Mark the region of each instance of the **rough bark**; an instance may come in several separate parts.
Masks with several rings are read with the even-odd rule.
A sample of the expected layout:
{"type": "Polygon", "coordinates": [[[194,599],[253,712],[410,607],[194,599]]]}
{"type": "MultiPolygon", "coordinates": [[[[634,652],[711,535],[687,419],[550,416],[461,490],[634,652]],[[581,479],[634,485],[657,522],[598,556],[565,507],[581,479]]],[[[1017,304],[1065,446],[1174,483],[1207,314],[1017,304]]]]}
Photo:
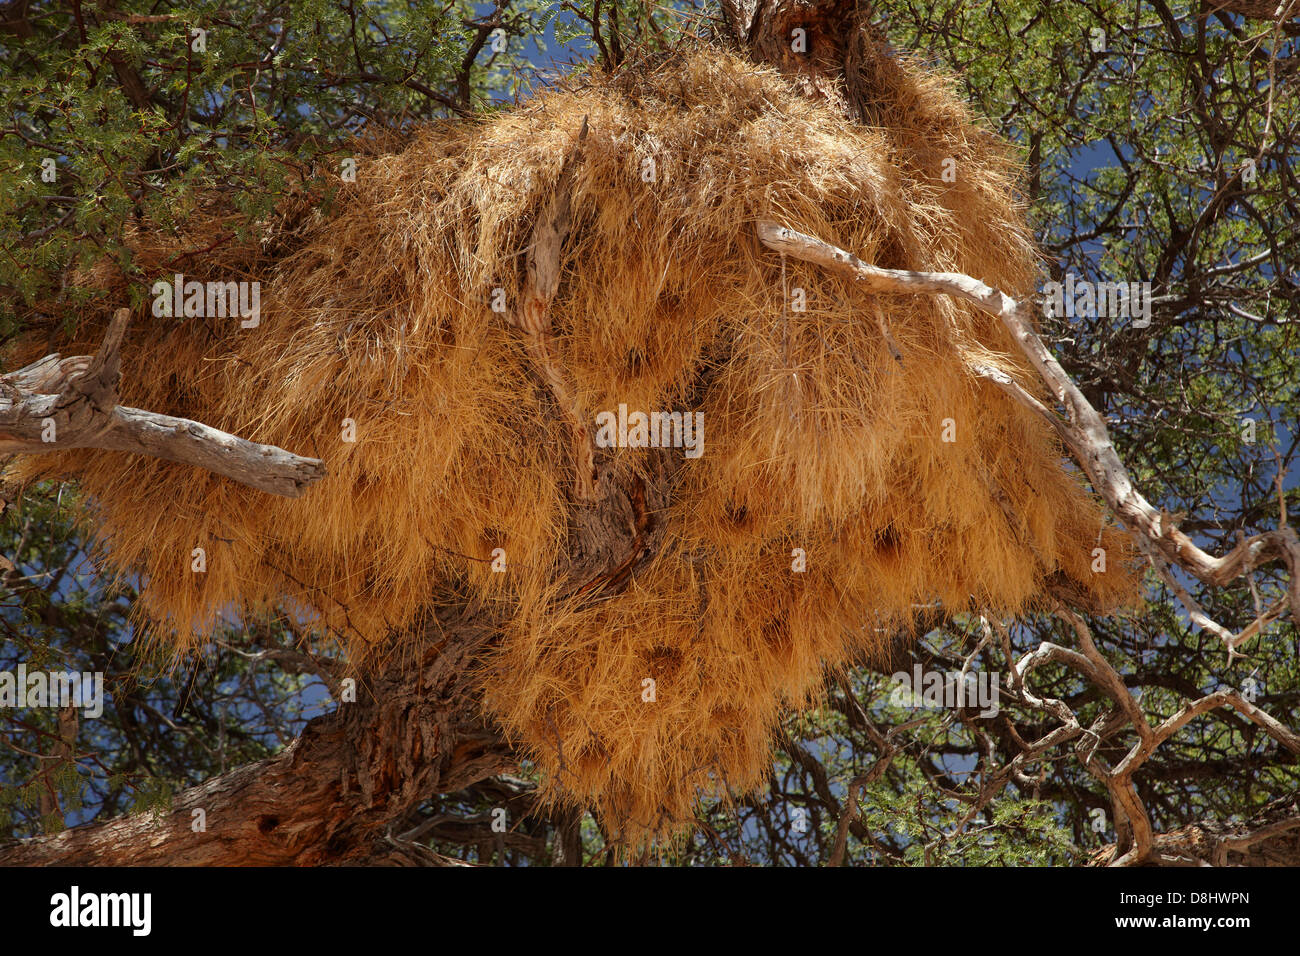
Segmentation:
{"type": "Polygon", "coordinates": [[[872,100],[871,79],[862,72],[867,45],[884,41],[870,27],[871,4],[866,0],[720,0],[727,37],[757,62],[771,66],[790,76],[806,96],[832,101],[858,122],[869,120],[872,100]]]}
{"type": "Polygon", "coordinates": [[[167,811],[127,816],[0,848],[0,865],[302,865],[345,864],[426,865],[440,861],[411,845],[396,843],[385,829],[435,792],[453,792],[507,769],[514,763],[505,742],[482,718],[474,685],[473,664],[496,637],[496,629],[468,613],[445,614],[425,627],[420,648],[357,681],[357,700],[310,722],[296,741],[278,755],[225,773],[178,794],[167,811]]]}
{"type": "MultiPolygon", "coordinates": [[[[1285,798],[1271,803],[1246,822],[1201,821],[1154,837],[1152,853],[1141,863],[1147,866],[1300,866],[1300,799],[1285,798]]],[[[1091,859],[1092,865],[1108,865],[1116,854],[1116,846],[1101,847],[1091,859]]]]}

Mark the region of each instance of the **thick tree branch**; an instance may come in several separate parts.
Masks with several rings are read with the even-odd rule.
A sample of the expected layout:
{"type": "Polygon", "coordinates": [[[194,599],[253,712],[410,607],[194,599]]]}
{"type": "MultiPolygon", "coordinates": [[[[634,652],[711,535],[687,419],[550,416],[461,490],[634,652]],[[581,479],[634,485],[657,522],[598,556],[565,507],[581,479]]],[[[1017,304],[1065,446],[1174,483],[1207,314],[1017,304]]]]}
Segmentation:
{"type": "Polygon", "coordinates": [[[335,863],[389,863],[432,862],[420,851],[389,843],[387,829],[434,793],[454,792],[513,766],[514,760],[504,741],[484,722],[477,701],[473,663],[496,636],[495,627],[449,611],[427,629],[419,652],[357,681],[355,702],[341,702],[333,713],[311,721],[297,740],[276,756],[224,773],[177,795],[167,810],[121,817],[0,848],[0,865],[315,865],[335,863]]]}
{"type": "MultiPolygon", "coordinates": [[[[1270,804],[1246,822],[1202,821],[1153,837],[1150,855],[1142,860],[1131,859],[1125,862],[1164,866],[1294,866],[1300,863],[1300,806],[1294,798],[1284,798],[1270,804]]],[[[1100,848],[1091,858],[1092,865],[1109,865],[1117,850],[1114,844],[1100,848]]]]}
{"type": "Polygon", "coordinates": [[[117,400],[121,345],[130,313],[120,308],[112,320],[96,357],[48,355],[24,368],[0,377],[0,454],[38,454],[77,448],[89,448],[136,453],[192,465],[269,493],[295,498],[326,472],[322,461],[298,456],[274,446],[258,444],[194,421],[118,405],[117,400]]]}

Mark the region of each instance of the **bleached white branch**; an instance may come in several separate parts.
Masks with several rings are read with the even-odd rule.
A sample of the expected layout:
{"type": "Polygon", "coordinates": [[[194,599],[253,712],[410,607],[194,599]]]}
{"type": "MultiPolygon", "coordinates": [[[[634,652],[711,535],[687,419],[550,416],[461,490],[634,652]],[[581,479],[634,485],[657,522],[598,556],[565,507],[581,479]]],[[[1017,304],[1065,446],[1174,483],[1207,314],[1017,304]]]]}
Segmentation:
{"type": "Polygon", "coordinates": [[[128,309],[119,309],[114,315],[97,356],[62,357],[53,353],[24,368],[0,377],[0,454],[38,454],[81,448],[129,452],[189,464],[269,493],[295,498],[326,472],[322,461],[296,455],[277,447],[251,442],[201,423],[116,404],[120,364],[120,347],[130,315],[128,309]]]}
{"type": "MultiPolygon", "coordinates": [[[[1221,586],[1274,559],[1283,560],[1289,571],[1288,604],[1300,608],[1300,539],[1283,517],[1280,528],[1245,538],[1228,553],[1216,557],[1198,547],[1138,491],[1113,445],[1105,423],[1038,336],[1025,304],[965,274],[885,269],[867,263],[841,248],[770,221],[760,221],[756,226],[760,241],[775,251],[845,276],[872,292],[902,294],[944,294],[969,302],[999,318],[1067,415],[1063,419],[999,369],[984,365],[972,370],[991,380],[1051,424],[1115,515],[1161,572],[1168,573],[1162,564],[1175,564],[1210,586],[1221,586]]],[[[1254,623],[1236,637],[1210,620],[1194,602],[1183,601],[1196,621],[1226,640],[1230,651],[1240,644],[1244,635],[1259,632],[1254,623]]]]}

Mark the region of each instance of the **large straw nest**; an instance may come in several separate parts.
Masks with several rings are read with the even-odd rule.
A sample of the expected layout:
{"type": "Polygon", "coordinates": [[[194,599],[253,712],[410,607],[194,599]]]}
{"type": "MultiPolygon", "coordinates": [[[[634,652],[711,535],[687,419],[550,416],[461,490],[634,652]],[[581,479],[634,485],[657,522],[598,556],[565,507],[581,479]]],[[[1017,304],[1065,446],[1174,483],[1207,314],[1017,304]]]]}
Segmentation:
{"type": "MultiPolygon", "coordinates": [[[[799,94],[782,76],[709,48],[546,91],[513,111],[422,130],[401,149],[365,156],[327,215],[299,196],[253,241],[221,240],[237,217],[220,203],[195,207],[176,232],[142,225],[127,236],[147,284],[181,270],[187,278],[262,281],[261,326],[242,330],[236,320],[135,318],[123,362],[122,403],[182,416],[326,461],[329,475],[299,500],[278,499],[188,467],[114,453],[66,452],[23,460],[23,477],[76,476],[112,567],[141,576],[139,619],[180,652],[192,648],[223,619],[287,606],[344,641],[354,660],[396,647],[440,585],[451,584],[501,617],[504,638],[483,672],[486,706],[544,773],[551,797],[595,805],[613,831],[634,839],[682,825],[701,791],[747,791],[763,783],[779,714],[815,699],[826,669],[870,657],[932,605],[1013,615],[1037,607],[1052,581],[1101,610],[1133,596],[1124,543],[1069,469],[1049,428],[970,370],[973,363],[995,364],[1034,391],[1034,376],[996,319],[943,297],[875,296],[760,246],[753,225],[767,218],[820,237],[883,267],[968,272],[1016,296],[1031,291],[1036,265],[1007,147],[976,124],[943,79],[878,51],[872,64],[874,125],[865,127],[799,94]],[[587,119],[572,186],[573,227],[552,312],[556,355],[586,410],[702,410],[706,451],[700,459],[626,448],[610,454],[621,474],[669,467],[667,502],[654,516],[659,549],[616,598],[582,603],[565,574],[574,463],[563,415],[531,362],[521,334],[490,308],[494,288],[517,302],[531,229],[587,119]],[[895,363],[878,327],[883,318],[904,356],[895,363]],[[193,548],[206,548],[207,573],[191,572],[193,548]],[[1110,553],[1106,574],[1091,570],[1096,546],[1110,553]],[[495,548],[505,549],[506,573],[491,570],[495,548]],[[356,442],[342,441],[344,418],[355,421],[356,442]],[[807,571],[792,572],[795,549],[804,549],[807,571]]],[[[91,276],[105,309],[122,303],[126,279],[105,265],[91,276]]],[[[103,323],[87,322],[63,352],[92,351],[103,323]]]]}

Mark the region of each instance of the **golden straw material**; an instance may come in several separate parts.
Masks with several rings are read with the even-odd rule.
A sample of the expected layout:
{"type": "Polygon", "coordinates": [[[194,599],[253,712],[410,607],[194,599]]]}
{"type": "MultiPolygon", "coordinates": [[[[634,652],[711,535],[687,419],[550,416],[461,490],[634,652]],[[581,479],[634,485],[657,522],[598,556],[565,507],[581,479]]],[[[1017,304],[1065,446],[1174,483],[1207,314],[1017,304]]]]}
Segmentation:
{"type": "MultiPolygon", "coordinates": [[[[778,716],[816,699],[826,669],[876,657],[929,606],[1017,615],[1040,605],[1052,580],[1101,610],[1134,600],[1127,546],[1079,481],[1047,426],[971,369],[990,364],[1041,395],[1023,358],[995,318],[944,297],[866,295],[841,278],[763,249],[754,224],[769,219],[834,244],[879,267],[966,272],[1018,297],[1032,290],[1036,253],[1013,186],[1018,169],[1006,145],[977,125],[943,79],[881,53],[871,67],[876,125],[863,127],[800,95],[779,74],[707,49],[541,93],[519,109],[422,130],[398,151],[366,150],[328,215],[296,196],[252,238],[219,241],[239,218],[215,200],[194,209],[175,232],[142,225],[127,237],[146,279],[260,280],[263,312],[255,329],[230,319],[164,319],[138,311],[123,352],[121,400],[324,460],[329,474],[298,500],[279,499],[181,465],[115,453],[69,452],[22,459],[20,477],[74,476],[92,503],[92,519],[113,568],[142,576],[139,614],[155,640],[189,651],[225,617],[287,605],[344,641],[353,660],[392,651],[440,585],[453,585],[504,621],[500,647],[483,669],[484,704],[543,773],[551,800],[593,804],[615,834],[634,840],[682,829],[701,793],[752,791],[766,779],[778,716]],[[609,600],[585,601],[564,573],[574,482],[574,416],[620,409],[703,413],[703,454],[672,449],[669,503],[650,517],[659,533],[657,553],[609,600]],[[518,309],[530,240],[571,155],[570,219],[543,352],[492,304],[518,309]],[[558,401],[535,363],[540,353],[568,392],[558,401]],[[192,551],[205,548],[206,572],[192,573],[192,551]],[[1111,555],[1105,573],[1093,571],[1097,547],[1111,555]]],[[[125,278],[106,264],[75,278],[99,291],[106,310],[125,301],[125,278]]],[[[646,468],[652,450],[608,451],[624,474],[646,468]]],[[[88,321],[64,353],[97,342],[98,326],[88,321]]]]}

